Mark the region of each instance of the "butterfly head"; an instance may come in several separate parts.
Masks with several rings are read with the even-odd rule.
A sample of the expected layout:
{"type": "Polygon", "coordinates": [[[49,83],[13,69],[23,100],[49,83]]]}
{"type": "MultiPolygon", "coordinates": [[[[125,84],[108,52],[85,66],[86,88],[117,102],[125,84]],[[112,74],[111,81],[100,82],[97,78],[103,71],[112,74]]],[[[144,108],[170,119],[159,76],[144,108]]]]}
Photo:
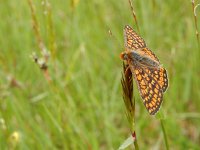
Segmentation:
{"type": "Polygon", "coordinates": [[[127,52],[123,52],[120,54],[120,58],[123,60],[127,60],[128,59],[128,55],[127,52]]]}

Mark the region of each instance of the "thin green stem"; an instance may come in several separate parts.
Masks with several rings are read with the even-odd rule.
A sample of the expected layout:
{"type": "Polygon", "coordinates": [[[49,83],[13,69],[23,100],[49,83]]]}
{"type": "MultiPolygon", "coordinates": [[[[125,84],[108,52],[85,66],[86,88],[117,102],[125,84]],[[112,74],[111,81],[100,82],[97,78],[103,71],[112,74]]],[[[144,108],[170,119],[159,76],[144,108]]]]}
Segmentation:
{"type": "Polygon", "coordinates": [[[194,19],[195,27],[196,31],[196,35],[198,47],[200,50],[200,42],[199,37],[198,26],[197,19],[196,10],[199,5],[198,3],[195,7],[195,1],[194,0],[190,1],[192,2],[192,8],[194,19]]]}
{"type": "Polygon", "coordinates": [[[131,8],[132,13],[134,20],[135,23],[138,31],[140,33],[139,27],[137,19],[136,14],[133,8],[133,6],[131,0],[129,0],[129,4],[131,8]]]}
{"type": "Polygon", "coordinates": [[[169,150],[169,147],[167,137],[166,131],[164,125],[164,120],[162,119],[160,119],[161,127],[163,133],[165,144],[167,150],[169,150]]]}

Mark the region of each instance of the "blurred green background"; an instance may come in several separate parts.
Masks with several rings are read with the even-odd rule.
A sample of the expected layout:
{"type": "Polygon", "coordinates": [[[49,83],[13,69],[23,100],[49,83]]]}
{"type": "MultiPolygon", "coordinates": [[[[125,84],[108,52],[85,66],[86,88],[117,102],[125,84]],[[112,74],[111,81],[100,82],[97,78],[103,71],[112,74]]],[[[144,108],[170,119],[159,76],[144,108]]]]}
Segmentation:
{"type": "MultiPolygon", "coordinates": [[[[11,0],[1,0],[0,5],[0,123],[0,149],[90,149],[117,149],[130,134],[129,124],[126,117],[122,94],[121,82],[122,64],[119,55],[124,49],[123,29],[126,24],[130,25],[136,30],[136,26],[133,20],[128,0],[117,1],[113,0],[66,0],[33,1],[31,5],[28,0],[15,1],[11,0]],[[50,54],[47,64],[48,72],[41,70],[38,64],[33,61],[33,52],[39,58],[39,62],[43,59],[45,54],[41,53],[41,45],[38,44],[38,40],[44,44],[50,54]],[[30,5],[34,7],[34,11],[31,11],[30,5]],[[111,31],[113,36],[108,32],[111,31]]],[[[164,67],[168,70],[169,80],[169,88],[165,94],[161,110],[163,117],[170,149],[200,149],[200,50],[197,43],[191,0],[170,0],[166,1],[158,0],[134,0],[133,5],[137,18],[141,34],[150,49],[157,55],[164,67]]],[[[140,149],[165,149],[161,126],[158,118],[149,115],[144,106],[136,88],[134,88],[136,103],[136,132],[140,149]]],[[[200,12],[197,8],[198,29],[200,27],[200,12]]]]}

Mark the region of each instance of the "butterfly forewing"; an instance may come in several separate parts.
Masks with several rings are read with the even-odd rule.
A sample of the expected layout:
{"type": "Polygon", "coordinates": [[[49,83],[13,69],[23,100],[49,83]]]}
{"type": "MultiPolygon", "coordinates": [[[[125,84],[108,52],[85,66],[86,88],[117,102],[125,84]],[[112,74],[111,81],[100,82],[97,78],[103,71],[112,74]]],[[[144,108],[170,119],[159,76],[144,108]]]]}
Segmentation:
{"type": "Polygon", "coordinates": [[[130,26],[126,25],[124,29],[125,45],[126,48],[132,49],[136,49],[145,48],[146,46],[144,39],[139,36],[130,26]]]}
{"type": "Polygon", "coordinates": [[[156,56],[150,49],[146,47],[146,44],[143,38],[140,37],[130,26],[126,25],[124,29],[125,46],[125,47],[131,50],[135,50],[136,52],[138,49],[140,54],[141,52],[141,55],[146,55],[159,62],[159,60],[156,56]]]}

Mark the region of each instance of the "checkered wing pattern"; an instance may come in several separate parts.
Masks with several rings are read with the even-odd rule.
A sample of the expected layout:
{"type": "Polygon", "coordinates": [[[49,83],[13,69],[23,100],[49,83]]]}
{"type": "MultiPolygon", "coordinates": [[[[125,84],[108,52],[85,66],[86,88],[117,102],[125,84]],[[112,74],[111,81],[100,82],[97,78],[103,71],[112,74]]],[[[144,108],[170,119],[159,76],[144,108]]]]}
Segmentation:
{"type": "MultiPolygon", "coordinates": [[[[131,70],[134,75],[135,80],[136,79],[139,91],[141,96],[143,100],[144,105],[150,114],[153,115],[158,111],[161,105],[163,96],[163,90],[158,81],[151,75],[149,73],[150,70],[148,68],[144,68],[139,66],[133,66],[132,65],[131,70]]],[[[152,69],[151,71],[153,72],[152,69]]]]}
{"type": "Polygon", "coordinates": [[[145,69],[146,71],[146,73],[150,74],[148,75],[155,79],[156,80],[162,89],[163,93],[165,92],[168,86],[168,80],[167,73],[166,69],[162,68],[153,68],[149,69],[145,69]]]}
{"type": "MultiPolygon", "coordinates": [[[[168,80],[167,73],[165,69],[159,66],[158,67],[154,66],[153,68],[151,64],[147,65],[153,61],[144,61],[146,65],[142,65],[138,62],[133,62],[138,60],[132,60],[132,59],[128,61],[128,62],[135,79],[136,79],[139,91],[141,96],[143,100],[144,105],[151,115],[154,115],[159,109],[161,105],[163,97],[163,94],[166,90],[168,86],[168,80]]],[[[133,51],[137,51],[137,54],[141,57],[147,57],[160,64],[159,60],[151,50],[147,48],[145,42],[131,27],[127,25],[124,29],[125,45],[126,49],[133,51]]]]}
{"type": "Polygon", "coordinates": [[[141,53],[141,55],[147,55],[152,58],[152,59],[158,61],[159,63],[159,60],[155,55],[150,49],[146,47],[146,44],[143,38],[142,38],[128,25],[126,25],[124,29],[125,46],[125,47],[131,50],[139,50],[139,53],[141,53]]]}
{"type": "Polygon", "coordinates": [[[138,49],[145,48],[146,46],[144,39],[139,36],[130,26],[126,25],[124,29],[125,45],[126,48],[133,49],[138,49]]]}

